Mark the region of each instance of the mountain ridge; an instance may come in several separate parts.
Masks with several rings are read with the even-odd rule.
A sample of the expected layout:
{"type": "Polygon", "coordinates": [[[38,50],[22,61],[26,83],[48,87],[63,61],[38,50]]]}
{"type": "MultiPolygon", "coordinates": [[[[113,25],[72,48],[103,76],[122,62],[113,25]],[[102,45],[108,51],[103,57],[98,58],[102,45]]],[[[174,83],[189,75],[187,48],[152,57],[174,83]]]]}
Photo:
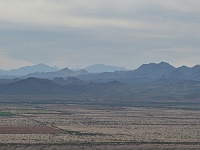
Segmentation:
{"type": "Polygon", "coordinates": [[[65,77],[75,76],[88,74],[89,73],[85,70],[79,70],[75,71],[71,70],[70,69],[66,67],[66,68],[61,69],[61,70],[49,72],[37,72],[28,74],[22,78],[36,77],[34,78],[41,78],[46,79],[44,78],[50,79],[57,78],[55,77],[60,77],[67,78],[65,77]]]}
{"type": "Polygon", "coordinates": [[[37,64],[32,66],[27,66],[21,67],[17,69],[12,69],[7,71],[1,70],[0,71],[0,75],[13,76],[24,76],[30,73],[39,72],[45,72],[52,71],[56,71],[60,70],[55,66],[56,67],[52,67],[42,63],[39,63],[41,64],[37,64]]]}
{"type": "Polygon", "coordinates": [[[165,78],[145,83],[128,85],[116,80],[111,81],[103,83],[91,82],[89,83],[82,81],[79,79],[69,77],[69,79],[62,79],[62,81],[66,80],[66,84],[62,84],[56,83],[58,81],[48,79],[30,78],[18,80],[19,81],[8,82],[5,84],[0,84],[0,96],[6,97],[6,95],[11,96],[15,96],[15,95],[28,98],[29,97],[33,98],[36,96],[54,96],[59,98],[79,99],[89,101],[94,99],[104,101],[106,102],[109,101],[113,102],[120,101],[124,103],[124,101],[128,102],[133,101],[145,101],[149,100],[149,101],[153,100],[155,101],[160,100],[164,101],[165,100],[175,101],[183,100],[196,101],[200,99],[200,93],[199,95],[200,87],[200,81],[196,81],[181,79],[172,78],[168,79],[165,78]]]}
{"type": "MultiPolygon", "coordinates": [[[[58,70],[58,68],[52,67],[42,64],[34,65],[35,66],[22,67],[18,69],[14,69],[10,71],[10,78],[12,79],[17,77],[19,76],[21,71],[25,69],[27,71],[23,71],[23,74],[30,72],[30,69],[35,67],[36,68],[34,71],[39,67],[41,68],[43,67],[47,69],[41,70],[24,75],[21,74],[20,78],[27,78],[31,77],[52,79],[57,77],[61,77],[66,78],[71,76],[80,78],[82,80],[89,82],[95,81],[96,82],[105,82],[115,80],[129,80],[136,79],[140,80],[143,79],[152,80],[156,80],[162,78],[176,78],[187,79],[196,81],[200,81],[200,65],[196,65],[192,67],[182,66],[177,68],[173,66],[166,62],[161,62],[159,63],[154,63],[144,64],[134,70],[124,70],[111,72],[91,73],[85,70],[72,70],[68,68],[67,67],[62,69],[58,70]],[[15,75],[14,72],[16,73],[17,70],[19,72],[15,75]],[[48,71],[48,69],[52,70],[53,71],[48,71]]],[[[5,74],[4,76],[0,74],[1,75],[1,79],[4,78],[5,74]]]]}
{"type": "Polygon", "coordinates": [[[78,76],[80,79],[88,81],[101,81],[120,80],[140,79],[145,78],[151,80],[155,80],[163,78],[176,78],[187,79],[196,81],[200,81],[200,65],[196,65],[193,67],[189,67],[183,66],[176,68],[169,64],[170,63],[163,62],[159,62],[161,63],[154,63],[144,64],[140,66],[140,67],[134,70],[124,71],[109,72],[96,74],[91,74],[80,76],[78,76]]]}

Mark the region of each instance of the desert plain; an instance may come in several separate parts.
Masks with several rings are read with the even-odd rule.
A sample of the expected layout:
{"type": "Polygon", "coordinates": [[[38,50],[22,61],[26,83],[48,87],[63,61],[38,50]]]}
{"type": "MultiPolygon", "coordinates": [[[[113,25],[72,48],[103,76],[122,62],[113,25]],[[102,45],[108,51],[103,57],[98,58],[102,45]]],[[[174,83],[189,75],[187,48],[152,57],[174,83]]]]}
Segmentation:
{"type": "Polygon", "coordinates": [[[127,106],[111,106],[88,104],[18,104],[1,104],[0,109],[0,149],[4,150],[39,149],[70,149],[81,150],[85,149],[90,150],[94,149],[98,150],[102,149],[122,149],[126,150],[139,149],[143,150],[158,149],[181,149],[186,150],[191,149],[196,150],[200,149],[200,109],[197,107],[194,109],[182,107],[177,107],[171,106],[167,107],[127,106]]]}

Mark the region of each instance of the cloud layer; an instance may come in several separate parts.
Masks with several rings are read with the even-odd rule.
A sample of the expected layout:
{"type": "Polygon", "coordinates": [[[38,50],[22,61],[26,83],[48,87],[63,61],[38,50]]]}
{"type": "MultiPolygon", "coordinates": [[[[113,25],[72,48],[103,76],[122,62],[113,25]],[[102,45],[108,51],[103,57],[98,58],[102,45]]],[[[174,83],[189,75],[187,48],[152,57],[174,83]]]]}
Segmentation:
{"type": "MultiPolygon", "coordinates": [[[[6,52],[7,57],[17,60],[22,60],[33,64],[42,62],[53,65],[57,65],[61,67],[68,66],[77,68],[86,66],[91,64],[100,63],[124,66],[132,69],[137,67],[141,64],[151,62],[167,61],[177,66],[181,64],[186,65],[200,64],[200,53],[199,49],[200,45],[200,32],[199,28],[200,22],[200,1],[196,0],[171,0],[167,1],[153,0],[83,0],[28,0],[0,0],[0,49],[5,50],[0,52],[6,52]]],[[[8,66],[12,67],[12,64],[8,62],[8,66]]]]}

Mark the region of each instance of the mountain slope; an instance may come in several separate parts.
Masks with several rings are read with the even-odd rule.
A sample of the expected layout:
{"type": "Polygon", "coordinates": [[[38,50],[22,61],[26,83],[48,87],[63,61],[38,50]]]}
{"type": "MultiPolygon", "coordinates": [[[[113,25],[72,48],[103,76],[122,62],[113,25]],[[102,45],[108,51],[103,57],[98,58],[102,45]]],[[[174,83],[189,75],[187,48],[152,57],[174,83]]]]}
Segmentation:
{"type": "Polygon", "coordinates": [[[21,80],[10,84],[4,85],[5,86],[1,87],[0,92],[2,94],[8,94],[25,95],[45,95],[58,94],[63,93],[65,92],[63,88],[59,85],[51,81],[46,79],[29,78],[27,79],[21,80]]]}
{"type": "Polygon", "coordinates": [[[52,81],[60,85],[83,85],[87,84],[83,81],[77,78],[73,77],[69,77],[66,79],[65,79],[61,77],[57,77],[52,80],[52,81]]]}

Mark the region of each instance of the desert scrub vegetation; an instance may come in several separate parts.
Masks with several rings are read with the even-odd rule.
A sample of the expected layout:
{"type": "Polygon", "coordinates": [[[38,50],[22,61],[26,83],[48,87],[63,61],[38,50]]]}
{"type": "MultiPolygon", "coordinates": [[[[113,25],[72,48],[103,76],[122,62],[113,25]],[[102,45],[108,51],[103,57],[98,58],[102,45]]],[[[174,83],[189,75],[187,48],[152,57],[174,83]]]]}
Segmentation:
{"type": "MultiPolygon", "coordinates": [[[[195,142],[200,143],[200,118],[199,116],[200,110],[189,110],[174,108],[166,108],[140,107],[115,107],[87,105],[80,105],[45,104],[41,105],[33,105],[33,109],[29,104],[28,111],[21,105],[19,110],[17,106],[9,108],[11,112],[19,111],[18,116],[3,118],[5,117],[0,118],[0,126],[49,126],[63,131],[62,133],[58,133],[51,135],[26,134],[22,140],[24,142],[35,143],[39,142],[54,143],[89,143],[117,142],[122,143],[155,142],[159,143],[166,142],[195,142]]],[[[0,136],[0,143],[6,140],[11,143],[15,141],[21,142],[21,135],[5,134],[0,136]],[[9,136],[12,138],[9,140],[9,136]]]]}
{"type": "Polygon", "coordinates": [[[0,118],[0,126],[36,126],[41,125],[41,123],[31,120],[27,118],[19,117],[14,117],[12,118],[0,118]]]}

